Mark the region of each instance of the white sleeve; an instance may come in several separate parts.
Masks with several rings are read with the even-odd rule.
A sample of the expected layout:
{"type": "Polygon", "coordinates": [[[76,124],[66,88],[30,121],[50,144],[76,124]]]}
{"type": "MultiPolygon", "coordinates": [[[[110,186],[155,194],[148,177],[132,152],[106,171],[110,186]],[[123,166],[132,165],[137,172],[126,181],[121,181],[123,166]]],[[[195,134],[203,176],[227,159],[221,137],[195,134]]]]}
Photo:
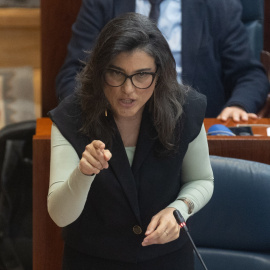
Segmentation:
{"type": "Polygon", "coordinates": [[[170,204],[168,207],[173,207],[179,210],[185,219],[186,220],[193,214],[199,211],[203,207],[204,207],[211,198],[213,193],[214,185],[214,179],[209,157],[209,153],[206,132],[205,132],[204,124],[198,136],[189,144],[188,149],[185,156],[183,160],[182,169],[182,177],[183,185],[178,196],[177,200],[170,204]],[[192,214],[188,214],[188,206],[182,201],[178,199],[186,198],[194,203],[194,210],[192,214]]]}
{"type": "Polygon", "coordinates": [[[95,177],[86,175],[80,172],[78,165],[80,160],[76,152],[69,142],[64,138],[58,129],[55,124],[53,124],[51,134],[51,153],[50,176],[50,182],[47,203],[49,215],[58,226],[62,227],[66,226],[76,220],[80,215],[83,209],[92,183],[95,177]]]}

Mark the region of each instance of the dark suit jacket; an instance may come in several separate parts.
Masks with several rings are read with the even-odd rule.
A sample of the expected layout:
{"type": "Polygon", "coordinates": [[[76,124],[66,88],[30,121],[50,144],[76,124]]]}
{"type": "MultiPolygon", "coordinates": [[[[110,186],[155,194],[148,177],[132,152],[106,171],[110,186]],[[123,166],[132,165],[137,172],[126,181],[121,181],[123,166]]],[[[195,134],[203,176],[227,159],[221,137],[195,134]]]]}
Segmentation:
{"type": "MultiPolygon", "coordinates": [[[[176,199],[181,187],[181,172],[182,162],[190,142],[194,140],[200,132],[203,121],[206,104],[205,98],[194,91],[190,91],[184,106],[184,113],[180,123],[175,131],[180,140],[177,153],[164,156],[157,155],[156,150],[159,143],[149,110],[145,107],[132,166],[130,167],[123,143],[119,133],[114,137],[111,149],[112,156],[107,170],[102,170],[95,178],[91,186],[87,200],[83,210],[78,219],[63,229],[63,234],[66,244],[83,253],[102,258],[123,261],[132,262],[149,260],[180,249],[187,240],[186,234],[182,233],[179,239],[163,245],[153,245],[146,247],[141,246],[146,229],[152,217],[176,199]],[[140,226],[141,232],[134,233],[134,226],[140,226]]],[[[48,113],[63,135],[72,145],[80,158],[87,144],[96,138],[87,138],[77,131],[81,126],[79,115],[81,115],[79,108],[74,100],[74,95],[70,95],[54,110],[48,113]]],[[[113,118],[109,113],[107,120],[114,124],[113,118]]]]}
{"type": "MultiPolygon", "coordinates": [[[[257,112],[262,106],[269,91],[269,84],[262,66],[254,57],[250,50],[248,38],[245,28],[241,21],[241,5],[235,0],[182,0],[182,78],[183,82],[193,87],[198,91],[207,96],[208,102],[206,117],[216,117],[224,107],[235,105],[241,106],[248,112],[257,112]]],[[[60,100],[74,91],[75,85],[75,73],[82,67],[77,59],[86,59],[83,50],[88,50],[92,48],[99,33],[105,24],[111,19],[123,13],[135,11],[135,0],[84,0],[76,22],[73,26],[73,35],[68,47],[68,55],[64,65],[57,78],[57,94],[60,100]]]]}

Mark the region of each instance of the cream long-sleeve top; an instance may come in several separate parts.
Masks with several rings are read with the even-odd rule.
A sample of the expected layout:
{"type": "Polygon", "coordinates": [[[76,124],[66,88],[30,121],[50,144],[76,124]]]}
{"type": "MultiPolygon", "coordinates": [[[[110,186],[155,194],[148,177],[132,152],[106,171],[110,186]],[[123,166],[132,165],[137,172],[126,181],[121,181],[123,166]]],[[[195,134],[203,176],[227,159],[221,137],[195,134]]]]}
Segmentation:
{"type": "MultiPolygon", "coordinates": [[[[76,220],[80,215],[83,210],[91,185],[95,179],[95,175],[91,176],[81,173],[78,166],[80,160],[75,150],[72,146],[63,136],[58,129],[53,123],[51,134],[51,158],[50,181],[48,196],[48,211],[51,217],[58,226],[63,227],[68,225],[76,220]]],[[[214,186],[213,182],[214,178],[209,158],[209,154],[206,133],[203,125],[198,136],[190,143],[182,164],[182,179],[183,185],[176,200],[167,206],[177,208],[186,220],[193,214],[197,212],[208,203],[213,193],[214,186]],[[180,198],[186,198],[194,203],[194,211],[189,215],[187,205],[180,198]]],[[[131,165],[135,151],[135,147],[127,147],[126,152],[131,165]]]]}

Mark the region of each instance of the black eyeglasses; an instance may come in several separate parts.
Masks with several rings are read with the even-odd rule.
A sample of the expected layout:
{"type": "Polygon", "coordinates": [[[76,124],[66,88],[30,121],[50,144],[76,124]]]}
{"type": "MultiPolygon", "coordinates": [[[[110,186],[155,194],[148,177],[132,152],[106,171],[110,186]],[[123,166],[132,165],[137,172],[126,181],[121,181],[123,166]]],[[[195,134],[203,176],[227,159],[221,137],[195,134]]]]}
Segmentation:
{"type": "Polygon", "coordinates": [[[110,86],[114,87],[118,87],[123,85],[126,81],[129,78],[134,86],[137,88],[141,89],[145,89],[149,88],[152,84],[156,76],[158,69],[158,67],[156,71],[157,72],[140,72],[133,74],[129,76],[122,72],[118,70],[111,68],[109,68],[105,70],[104,77],[105,82],[110,86]]]}

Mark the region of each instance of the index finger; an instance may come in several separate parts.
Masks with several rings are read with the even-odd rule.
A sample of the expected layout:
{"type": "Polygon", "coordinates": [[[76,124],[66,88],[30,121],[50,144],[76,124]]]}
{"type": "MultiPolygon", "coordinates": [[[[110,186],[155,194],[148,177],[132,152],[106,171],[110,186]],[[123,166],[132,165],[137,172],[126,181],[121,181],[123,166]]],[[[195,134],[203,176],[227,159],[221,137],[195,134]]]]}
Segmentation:
{"type": "Polygon", "coordinates": [[[110,151],[105,149],[104,152],[104,157],[106,161],[109,161],[111,159],[112,155],[110,151]]]}
{"type": "Polygon", "coordinates": [[[105,148],[105,144],[101,141],[99,140],[95,140],[92,142],[95,149],[97,149],[104,150],[105,148]]]}

